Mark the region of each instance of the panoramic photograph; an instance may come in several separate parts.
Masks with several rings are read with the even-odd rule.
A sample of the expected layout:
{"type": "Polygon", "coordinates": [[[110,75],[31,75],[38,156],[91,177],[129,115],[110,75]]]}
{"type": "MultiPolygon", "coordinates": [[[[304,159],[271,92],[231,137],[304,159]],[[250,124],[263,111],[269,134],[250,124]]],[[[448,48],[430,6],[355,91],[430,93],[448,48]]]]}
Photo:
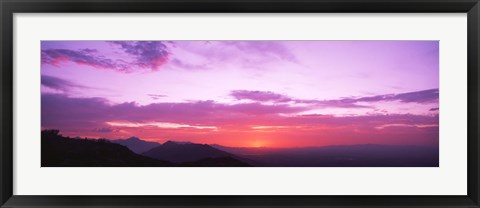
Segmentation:
{"type": "Polygon", "coordinates": [[[439,167],[439,41],[328,41],[317,40],[301,41],[256,40],[134,41],[76,41],[41,41],[41,167],[309,167],[439,167]]]}

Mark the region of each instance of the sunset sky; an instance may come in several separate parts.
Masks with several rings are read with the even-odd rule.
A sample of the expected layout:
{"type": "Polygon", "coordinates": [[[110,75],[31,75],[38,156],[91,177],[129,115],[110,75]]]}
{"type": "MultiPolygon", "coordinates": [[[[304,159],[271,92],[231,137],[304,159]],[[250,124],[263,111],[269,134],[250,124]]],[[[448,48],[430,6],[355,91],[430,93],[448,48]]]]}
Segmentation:
{"type": "Polygon", "coordinates": [[[170,140],[244,147],[294,147],[357,144],[389,144],[438,145],[439,103],[439,70],[438,41],[42,41],[41,86],[42,129],[59,129],[65,136],[117,139],[135,136],[145,140],[163,142],[170,140]]]}

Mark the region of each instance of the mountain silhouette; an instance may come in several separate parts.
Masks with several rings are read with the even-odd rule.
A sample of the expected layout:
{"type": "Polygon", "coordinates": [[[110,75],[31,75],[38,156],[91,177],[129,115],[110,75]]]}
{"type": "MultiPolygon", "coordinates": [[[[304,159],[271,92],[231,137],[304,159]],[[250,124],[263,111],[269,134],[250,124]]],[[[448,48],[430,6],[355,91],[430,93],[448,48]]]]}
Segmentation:
{"type": "Polygon", "coordinates": [[[119,144],[112,143],[105,139],[75,139],[61,136],[58,130],[43,130],[41,136],[41,166],[44,167],[155,167],[176,166],[176,164],[166,161],[159,160],[136,154],[126,147],[119,144]]]}
{"type": "MultiPolygon", "coordinates": [[[[169,141],[152,148],[141,154],[137,154],[126,146],[103,139],[71,138],[60,135],[58,130],[42,130],[41,135],[41,167],[245,167],[249,166],[264,167],[439,167],[439,151],[437,146],[391,145],[368,144],[352,145],[344,145],[317,147],[277,148],[227,147],[219,145],[210,145],[185,142],[177,142],[169,141]]],[[[143,144],[148,143],[137,138],[131,138],[127,141],[136,144],[143,144]]]]}
{"type": "Polygon", "coordinates": [[[170,141],[168,141],[163,144],[148,151],[143,153],[142,155],[161,160],[165,160],[178,163],[190,162],[210,158],[233,157],[233,155],[229,153],[216,149],[210,146],[205,144],[185,143],[181,143],[170,141]]]}
{"type": "MultiPolygon", "coordinates": [[[[106,139],[99,139],[75,138],[65,137],[59,134],[59,130],[43,130],[41,133],[41,166],[44,167],[245,167],[250,165],[237,159],[232,155],[204,145],[189,143],[180,143],[168,142],[162,146],[169,148],[175,145],[187,145],[187,147],[179,148],[181,150],[185,149],[194,151],[190,151],[179,152],[181,155],[191,155],[190,152],[198,153],[204,151],[205,157],[194,158],[186,162],[176,162],[177,160],[169,161],[157,159],[137,154],[125,146],[106,139]],[[193,149],[199,149],[200,151],[193,149]]],[[[137,138],[130,138],[129,140],[141,145],[144,141],[137,138]]]]}
{"type": "Polygon", "coordinates": [[[127,139],[123,139],[109,140],[114,143],[120,144],[127,147],[134,152],[138,154],[140,154],[149,150],[162,144],[155,142],[150,142],[142,140],[137,137],[131,137],[127,139]]]}

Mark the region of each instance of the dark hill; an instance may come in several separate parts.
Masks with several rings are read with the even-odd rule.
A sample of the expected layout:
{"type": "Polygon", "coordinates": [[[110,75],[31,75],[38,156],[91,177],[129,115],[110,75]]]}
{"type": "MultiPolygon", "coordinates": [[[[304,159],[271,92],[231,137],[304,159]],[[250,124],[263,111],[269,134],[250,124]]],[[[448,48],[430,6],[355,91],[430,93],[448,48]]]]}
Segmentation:
{"type": "Polygon", "coordinates": [[[42,130],[41,149],[41,166],[44,167],[151,167],[174,166],[177,165],[167,161],[163,161],[136,154],[126,147],[119,144],[112,143],[104,139],[94,140],[96,139],[75,139],[62,136],[58,134],[58,130],[42,130]]]}
{"type": "Polygon", "coordinates": [[[169,141],[163,144],[148,151],[142,154],[146,156],[157,159],[171,161],[177,163],[181,163],[195,161],[204,159],[209,158],[232,157],[233,155],[229,153],[216,149],[208,145],[204,144],[184,143],[180,143],[169,141]]]}
{"type": "Polygon", "coordinates": [[[142,140],[136,137],[131,137],[127,139],[123,139],[109,140],[114,143],[120,144],[127,147],[134,152],[138,154],[140,154],[158,146],[160,145],[162,145],[156,142],[150,142],[142,140]]]}

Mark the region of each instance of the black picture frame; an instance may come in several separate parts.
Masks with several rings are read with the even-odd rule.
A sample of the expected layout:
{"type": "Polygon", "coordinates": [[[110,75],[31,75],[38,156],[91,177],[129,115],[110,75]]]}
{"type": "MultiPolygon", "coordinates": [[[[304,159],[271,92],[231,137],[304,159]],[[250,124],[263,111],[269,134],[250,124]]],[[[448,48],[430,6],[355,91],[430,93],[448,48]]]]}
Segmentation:
{"type": "Polygon", "coordinates": [[[480,5],[478,0],[337,0],[177,0],[71,0],[0,0],[1,14],[1,53],[0,57],[1,69],[0,112],[1,116],[0,141],[0,201],[1,207],[156,207],[370,207],[374,206],[389,207],[480,207],[479,176],[479,122],[479,58],[479,35],[480,5]],[[273,13],[285,12],[290,13],[324,12],[335,13],[416,13],[420,12],[429,13],[468,13],[468,151],[468,194],[464,196],[376,196],[369,195],[361,196],[243,196],[89,196],[35,196],[13,195],[13,152],[12,148],[13,140],[13,111],[14,107],[13,98],[13,13],[116,13],[128,13],[185,13],[189,12],[238,13],[256,13],[260,12],[273,13]]]}

